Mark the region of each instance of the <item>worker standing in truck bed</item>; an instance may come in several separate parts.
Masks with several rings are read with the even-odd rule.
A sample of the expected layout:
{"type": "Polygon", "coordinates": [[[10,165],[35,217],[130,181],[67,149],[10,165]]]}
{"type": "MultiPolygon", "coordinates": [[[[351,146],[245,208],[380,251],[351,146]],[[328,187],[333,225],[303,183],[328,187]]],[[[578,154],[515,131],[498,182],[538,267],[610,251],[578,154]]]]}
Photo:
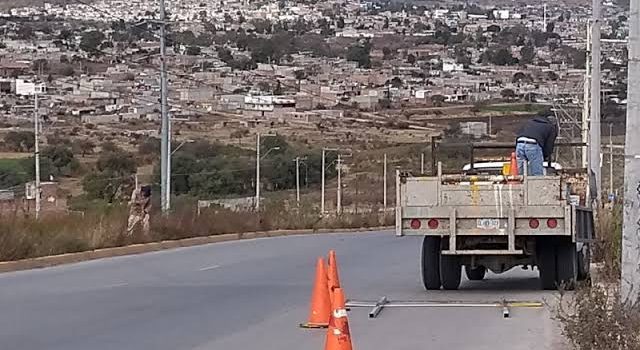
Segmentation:
{"type": "Polygon", "coordinates": [[[517,135],[516,142],[516,154],[519,174],[523,174],[525,161],[527,163],[528,175],[535,176],[540,176],[544,175],[544,160],[550,163],[557,135],[557,124],[555,116],[552,113],[545,116],[539,116],[527,121],[517,135]]]}

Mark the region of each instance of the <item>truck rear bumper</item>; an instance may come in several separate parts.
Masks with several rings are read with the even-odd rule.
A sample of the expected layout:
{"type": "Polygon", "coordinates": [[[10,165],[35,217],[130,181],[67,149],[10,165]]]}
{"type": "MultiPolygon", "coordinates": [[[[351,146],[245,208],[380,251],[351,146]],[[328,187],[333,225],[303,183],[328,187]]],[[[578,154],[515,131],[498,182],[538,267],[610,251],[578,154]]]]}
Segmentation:
{"type": "Polygon", "coordinates": [[[524,254],[524,250],[513,249],[515,250],[457,250],[453,251],[449,250],[445,250],[441,251],[441,254],[446,255],[520,255],[524,254]]]}

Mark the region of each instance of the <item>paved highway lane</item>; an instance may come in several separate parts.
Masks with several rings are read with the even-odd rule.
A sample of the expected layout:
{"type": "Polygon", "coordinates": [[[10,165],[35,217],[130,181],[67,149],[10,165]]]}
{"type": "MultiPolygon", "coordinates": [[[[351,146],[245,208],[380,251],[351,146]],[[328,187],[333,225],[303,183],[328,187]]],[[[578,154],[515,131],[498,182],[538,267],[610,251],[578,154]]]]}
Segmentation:
{"type": "MultiPolygon", "coordinates": [[[[230,242],[123,257],[98,260],[38,270],[0,274],[0,348],[12,350],[46,349],[50,350],[123,349],[149,350],[206,349],[323,349],[324,330],[302,330],[296,325],[306,319],[316,257],[334,248],[337,252],[342,284],[348,299],[376,299],[384,295],[396,300],[457,300],[480,301],[544,299],[553,302],[554,294],[537,290],[537,272],[518,269],[502,275],[490,275],[486,281],[464,281],[460,291],[425,292],[421,286],[419,272],[420,238],[397,238],[390,232],[362,234],[338,234],[295,236],[230,242]]],[[[563,349],[559,329],[550,318],[548,309],[514,309],[511,319],[502,319],[500,309],[385,309],[378,319],[368,319],[366,309],[352,309],[349,316],[355,349],[377,350],[428,349],[563,349]]]]}

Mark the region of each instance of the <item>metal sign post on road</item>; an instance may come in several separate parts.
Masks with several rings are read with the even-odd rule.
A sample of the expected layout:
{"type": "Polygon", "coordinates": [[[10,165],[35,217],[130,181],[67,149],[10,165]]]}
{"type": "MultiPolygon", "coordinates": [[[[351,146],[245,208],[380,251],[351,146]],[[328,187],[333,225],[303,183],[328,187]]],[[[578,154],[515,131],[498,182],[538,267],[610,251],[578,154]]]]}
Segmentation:
{"type": "Polygon", "coordinates": [[[629,28],[628,93],[625,148],[624,193],[624,205],[622,243],[621,296],[627,305],[635,307],[640,299],[640,139],[635,134],[640,127],[640,19],[639,15],[640,5],[639,0],[634,0],[630,2],[629,28]]]}

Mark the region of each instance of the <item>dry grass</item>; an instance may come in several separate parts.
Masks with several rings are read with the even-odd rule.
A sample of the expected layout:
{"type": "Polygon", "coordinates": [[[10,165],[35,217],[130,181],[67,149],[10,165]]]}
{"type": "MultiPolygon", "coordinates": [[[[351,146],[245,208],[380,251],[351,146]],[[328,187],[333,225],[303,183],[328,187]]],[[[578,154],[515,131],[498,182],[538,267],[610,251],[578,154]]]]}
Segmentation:
{"type": "Polygon", "coordinates": [[[600,211],[598,216],[597,225],[598,238],[594,251],[594,261],[602,264],[601,278],[607,282],[618,282],[620,275],[621,264],[622,212],[622,206],[619,205],[610,210],[605,209],[600,211]]]}
{"type": "Polygon", "coordinates": [[[563,326],[563,333],[572,343],[577,350],[640,350],[640,336],[638,332],[640,328],[640,309],[628,307],[621,302],[617,288],[612,288],[599,285],[581,287],[570,297],[562,297],[559,304],[558,318],[563,326]]]}
{"type": "Polygon", "coordinates": [[[593,281],[593,285],[583,285],[573,294],[562,293],[558,306],[557,319],[562,323],[563,333],[571,342],[576,350],[598,350],[605,349],[628,350],[640,350],[640,308],[627,306],[621,301],[619,288],[620,282],[622,213],[621,207],[615,207],[611,210],[600,210],[598,221],[598,231],[599,235],[594,254],[594,260],[602,265],[597,274],[598,279],[593,281]]]}
{"type": "Polygon", "coordinates": [[[0,218],[0,261],[5,261],[76,252],[154,241],[169,240],[229,233],[235,233],[284,229],[357,228],[362,228],[393,224],[393,216],[380,213],[349,214],[336,217],[320,217],[312,211],[295,210],[275,204],[265,205],[265,211],[258,215],[252,212],[233,212],[228,210],[212,208],[204,211],[198,216],[193,203],[182,203],[167,217],[155,212],[151,220],[151,232],[145,235],[139,229],[131,235],[126,235],[127,207],[116,206],[84,214],[45,215],[38,221],[13,215],[0,218]]]}

